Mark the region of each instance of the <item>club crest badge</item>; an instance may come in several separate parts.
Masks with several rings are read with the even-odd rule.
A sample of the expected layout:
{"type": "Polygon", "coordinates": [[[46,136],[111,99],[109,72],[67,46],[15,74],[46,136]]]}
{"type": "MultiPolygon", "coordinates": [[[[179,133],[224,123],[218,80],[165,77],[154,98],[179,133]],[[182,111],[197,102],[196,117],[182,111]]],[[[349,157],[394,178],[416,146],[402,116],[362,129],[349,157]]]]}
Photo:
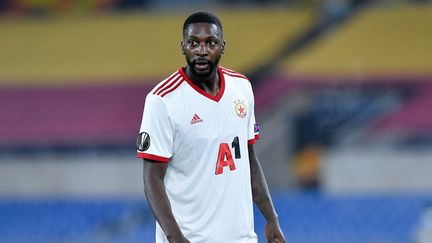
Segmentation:
{"type": "Polygon", "coordinates": [[[238,101],[234,101],[235,107],[235,113],[236,113],[238,117],[243,118],[246,116],[247,112],[247,108],[245,104],[245,101],[243,100],[236,100],[238,101]]]}

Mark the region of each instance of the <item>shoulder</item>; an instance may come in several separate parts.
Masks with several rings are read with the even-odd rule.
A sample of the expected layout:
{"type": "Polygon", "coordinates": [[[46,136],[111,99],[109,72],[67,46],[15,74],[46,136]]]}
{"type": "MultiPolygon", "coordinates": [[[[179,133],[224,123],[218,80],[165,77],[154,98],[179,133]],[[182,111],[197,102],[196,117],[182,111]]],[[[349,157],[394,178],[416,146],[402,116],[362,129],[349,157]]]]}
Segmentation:
{"type": "Polygon", "coordinates": [[[233,86],[253,96],[252,84],[251,83],[248,77],[247,77],[243,74],[228,68],[223,67],[219,66],[220,70],[223,74],[226,82],[229,86],[233,86]]]}
{"type": "Polygon", "coordinates": [[[177,70],[177,71],[171,74],[171,75],[160,82],[149,92],[148,96],[158,96],[162,98],[166,96],[167,94],[171,93],[177,89],[182,83],[184,81],[184,77],[180,70],[177,70]]]}
{"type": "MultiPolygon", "coordinates": [[[[176,106],[175,101],[170,94],[177,94],[175,91],[179,89],[184,80],[182,73],[178,70],[170,75],[166,78],[160,82],[156,84],[150,92],[146,94],[145,104],[145,108],[147,107],[148,110],[152,110],[152,112],[161,113],[168,113],[176,106]]],[[[179,95],[174,95],[175,98],[179,95]]]]}
{"type": "Polygon", "coordinates": [[[249,79],[243,74],[234,70],[226,68],[226,67],[219,66],[220,71],[224,74],[225,78],[232,79],[240,80],[249,82],[249,79]]]}

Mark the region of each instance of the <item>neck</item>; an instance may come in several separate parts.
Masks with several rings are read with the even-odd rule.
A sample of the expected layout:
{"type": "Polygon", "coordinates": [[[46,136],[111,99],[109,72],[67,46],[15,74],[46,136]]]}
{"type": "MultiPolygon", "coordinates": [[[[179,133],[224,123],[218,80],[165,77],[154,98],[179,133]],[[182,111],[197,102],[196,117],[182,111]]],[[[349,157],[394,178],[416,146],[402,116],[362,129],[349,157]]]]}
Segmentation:
{"type": "Polygon", "coordinates": [[[216,68],[207,76],[199,76],[193,73],[190,67],[187,64],[185,72],[186,74],[192,82],[204,91],[214,96],[217,95],[220,89],[219,80],[219,76],[216,68]]]}

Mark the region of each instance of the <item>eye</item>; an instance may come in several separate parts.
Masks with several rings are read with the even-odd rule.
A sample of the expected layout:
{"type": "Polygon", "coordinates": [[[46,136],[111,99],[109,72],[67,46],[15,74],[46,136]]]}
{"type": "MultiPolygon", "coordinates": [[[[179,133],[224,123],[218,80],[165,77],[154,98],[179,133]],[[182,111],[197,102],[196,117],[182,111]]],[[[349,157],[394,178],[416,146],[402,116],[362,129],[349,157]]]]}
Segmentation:
{"type": "Polygon", "coordinates": [[[209,46],[213,46],[212,47],[217,45],[217,42],[215,41],[210,41],[208,42],[209,46]]]}
{"type": "Polygon", "coordinates": [[[193,47],[197,47],[199,45],[197,41],[191,40],[190,41],[189,39],[188,44],[193,47]]]}

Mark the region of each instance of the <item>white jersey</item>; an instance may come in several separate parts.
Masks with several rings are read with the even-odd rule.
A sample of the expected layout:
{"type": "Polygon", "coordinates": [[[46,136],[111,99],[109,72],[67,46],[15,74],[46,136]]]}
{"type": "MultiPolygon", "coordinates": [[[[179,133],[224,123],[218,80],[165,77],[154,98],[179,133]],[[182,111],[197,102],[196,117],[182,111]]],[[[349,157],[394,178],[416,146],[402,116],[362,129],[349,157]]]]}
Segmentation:
{"type": "MultiPolygon", "coordinates": [[[[257,242],[257,236],[254,231],[253,206],[248,149],[248,144],[253,144],[258,137],[258,127],[255,123],[254,110],[254,100],[251,84],[245,76],[231,70],[219,67],[218,72],[220,79],[220,90],[216,96],[206,93],[189,80],[182,68],[160,83],[147,95],[140,133],[138,157],[161,162],[169,163],[164,181],[167,195],[170,201],[174,216],[182,232],[191,243],[200,242],[212,243],[257,242]]],[[[161,227],[156,222],[156,242],[168,242],[161,227]]]]}

